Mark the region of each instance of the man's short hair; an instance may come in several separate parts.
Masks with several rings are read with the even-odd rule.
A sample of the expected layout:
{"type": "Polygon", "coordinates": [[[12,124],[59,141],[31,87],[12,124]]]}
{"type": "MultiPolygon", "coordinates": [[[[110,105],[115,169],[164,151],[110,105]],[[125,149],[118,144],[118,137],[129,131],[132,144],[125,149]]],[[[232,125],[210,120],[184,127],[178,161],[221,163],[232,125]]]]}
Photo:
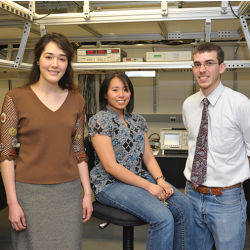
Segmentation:
{"type": "Polygon", "coordinates": [[[201,53],[215,51],[217,52],[217,56],[218,62],[220,65],[223,61],[224,63],[224,52],[221,47],[213,43],[208,42],[200,44],[196,47],[193,53],[193,56],[198,53],[201,53]]]}

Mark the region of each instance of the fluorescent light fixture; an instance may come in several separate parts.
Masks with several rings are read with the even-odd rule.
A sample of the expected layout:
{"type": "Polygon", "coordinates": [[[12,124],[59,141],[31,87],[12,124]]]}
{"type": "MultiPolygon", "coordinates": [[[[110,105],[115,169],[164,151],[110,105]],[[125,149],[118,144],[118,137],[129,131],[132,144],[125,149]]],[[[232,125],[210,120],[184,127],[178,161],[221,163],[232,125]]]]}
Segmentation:
{"type": "Polygon", "coordinates": [[[156,71],[154,70],[152,71],[126,71],[125,74],[129,77],[155,77],[156,75],[156,71]]]}

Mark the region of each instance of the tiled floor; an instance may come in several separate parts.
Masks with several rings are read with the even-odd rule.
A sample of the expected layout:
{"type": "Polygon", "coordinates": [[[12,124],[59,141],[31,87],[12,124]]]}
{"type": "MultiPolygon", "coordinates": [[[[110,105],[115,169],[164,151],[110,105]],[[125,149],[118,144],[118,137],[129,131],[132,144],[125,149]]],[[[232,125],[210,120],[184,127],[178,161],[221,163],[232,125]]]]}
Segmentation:
{"type": "MultiPolygon", "coordinates": [[[[84,225],[83,242],[83,250],[122,250],[122,227],[116,226],[110,224],[106,229],[100,229],[98,226],[100,222],[98,219],[93,218],[84,225]]],[[[0,210],[0,250],[12,250],[10,243],[10,227],[9,223],[7,219],[8,209],[0,210]]],[[[145,242],[148,226],[140,226],[135,228],[135,233],[134,231],[135,239],[135,245],[134,250],[145,250],[146,248],[145,242]]],[[[247,229],[247,233],[246,244],[244,250],[250,250],[250,224],[248,224],[247,229]]]]}

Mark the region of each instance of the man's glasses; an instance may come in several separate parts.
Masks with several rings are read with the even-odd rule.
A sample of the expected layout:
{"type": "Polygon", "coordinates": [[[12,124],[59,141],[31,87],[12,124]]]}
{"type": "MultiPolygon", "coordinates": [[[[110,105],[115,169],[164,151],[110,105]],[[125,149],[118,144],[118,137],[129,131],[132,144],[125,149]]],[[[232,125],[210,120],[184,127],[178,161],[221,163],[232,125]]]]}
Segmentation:
{"type": "Polygon", "coordinates": [[[200,69],[202,65],[203,65],[205,69],[209,68],[216,64],[220,64],[218,62],[210,61],[205,61],[204,63],[196,62],[194,62],[193,67],[195,69],[200,69]]]}

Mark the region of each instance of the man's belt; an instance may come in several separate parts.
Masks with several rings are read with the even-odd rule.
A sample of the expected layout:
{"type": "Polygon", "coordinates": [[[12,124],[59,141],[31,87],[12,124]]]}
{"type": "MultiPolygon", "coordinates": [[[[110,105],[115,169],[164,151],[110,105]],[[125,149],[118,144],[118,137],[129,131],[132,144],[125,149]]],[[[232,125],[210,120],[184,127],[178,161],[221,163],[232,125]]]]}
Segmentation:
{"type": "Polygon", "coordinates": [[[192,185],[192,182],[191,184],[192,188],[200,193],[205,194],[210,194],[210,189],[211,191],[211,193],[215,195],[221,195],[223,194],[222,190],[225,190],[237,187],[241,185],[243,183],[238,183],[234,185],[226,187],[210,187],[204,186],[202,185],[196,188],[192,185]]]}

